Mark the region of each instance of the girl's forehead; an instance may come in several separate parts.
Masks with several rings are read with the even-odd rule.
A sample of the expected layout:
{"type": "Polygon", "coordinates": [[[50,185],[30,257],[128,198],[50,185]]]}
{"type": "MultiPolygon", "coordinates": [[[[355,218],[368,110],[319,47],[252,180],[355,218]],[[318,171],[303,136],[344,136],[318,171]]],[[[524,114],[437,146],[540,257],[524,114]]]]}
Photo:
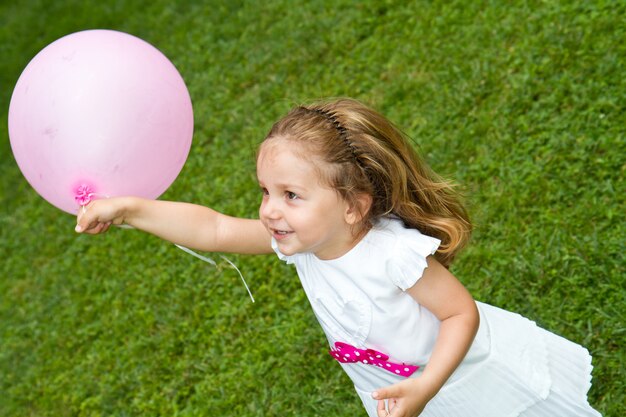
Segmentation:
{"type": "Polygon", "coordinates": [[[267,167],[271,167],[278,163],[285,163],[301,165],[306,165],[307,161],[299,154],[291,142],[284,140],[273,140],[266,141],[260,146],[257,158],[257,170],[267,167]]]}
{"type": "Polygon", "coordinates": [[[274,137],[264,141],[260,146],[257,159],[257,163],[261,162],[261,159],[269,158],[274,159],[281,155],[288,155],[306,162],[310,163],[313,157],[307,148],[289,139],[278,137],[274,137]]]}
{"type": "Polygon", "coordinates": [[[282,138],[272,138],[263,142],[259,148],[257,159],[257,175],[260,179],[270,172],[275,174],[279,170],[284,176],[300,175],[307,178],[318,185],[328,186],[323,179],[322,173],[329,169],[328,164],[322,161],[315,155],[307,151],[306,147],[299,146],[297,142],[282,138]]]}

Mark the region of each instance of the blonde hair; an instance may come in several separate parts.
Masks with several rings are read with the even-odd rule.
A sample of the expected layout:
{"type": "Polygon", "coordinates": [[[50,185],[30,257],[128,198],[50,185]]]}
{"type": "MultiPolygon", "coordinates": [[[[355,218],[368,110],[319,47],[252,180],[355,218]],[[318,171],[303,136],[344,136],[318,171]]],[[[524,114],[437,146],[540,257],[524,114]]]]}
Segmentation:
{"type": "Polygon", "coordinates": [[[359,102],[351,99],[340,99],[295,108],[273,125],[266,139],[281,138],[302,144],[302,156],[311,159],[311,153],[327,164],[320,172],[323,182],[337,190],[341,197],[358,208],[358,197],[364,193],[372,197],[371,207],[362,214],[361,226],[367,231],[379,219],[386,216],[397,216],[408,227],[437,238],[442,242],[434,257],[447,268],[458,252],[468,241],[472,228],[466,210],[450,182],[444,180],[432,171],[420,158],[405,135],[382,115],[359,102]]]}

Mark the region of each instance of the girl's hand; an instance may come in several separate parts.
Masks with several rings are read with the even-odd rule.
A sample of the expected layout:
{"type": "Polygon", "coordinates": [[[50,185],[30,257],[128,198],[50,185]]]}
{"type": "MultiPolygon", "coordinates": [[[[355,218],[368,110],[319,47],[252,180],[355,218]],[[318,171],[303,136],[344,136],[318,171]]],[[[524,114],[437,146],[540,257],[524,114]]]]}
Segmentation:
{"type": "Polygon", "coordinates": [[[378,390],[372,394],[373,398],[378,400],[378,405],[377,409],[378,417],[416,417],[422,412],[428,401],[435,395],[418,379],[411,378],[378,390]],[[388,412],[385,407],[385,399],[388,400],[388,412]]]}
{"type": "Polygon", "coordinates": [[[75,231],[79,233],[97,234],[106,232],[112,224],[121,225],[124,221],[124,208],[123,199],[107,199],[94,201],[79,210],[77,218],[77,224],[75,231]]]}

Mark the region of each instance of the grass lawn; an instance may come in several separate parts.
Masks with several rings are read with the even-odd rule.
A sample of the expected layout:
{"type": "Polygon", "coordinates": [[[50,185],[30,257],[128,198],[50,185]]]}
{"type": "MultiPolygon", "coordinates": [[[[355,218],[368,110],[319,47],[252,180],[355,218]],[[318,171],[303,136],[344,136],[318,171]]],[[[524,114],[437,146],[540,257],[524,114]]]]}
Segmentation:
{"type": "MultiPolygon", "coordinates": [[[[112,28],[134,34],[160,48],[180,70],[191,92],[196,123],[191,155],[179,177],[162,198],[197,202],[237,216],[256,216],[260,196],[254,172],[254,150],[273,122],[294,104],[331,96],[351,96],[374,106],[404,129],[436,170],[462,184],[476,229],[472,242],[451,268],[477,299],[521,313],[548,329],[586,346],[595,358],[590,402],[605,416],[626,416],[626,318],[624,190],[626,143],[626,3],[622,1],[321,1],[65,1],[25,0],[0,3],[0,117],[6,121],[12,88],[24,67],[40,49],[65,34],[89,28],[112,28]]],[[[50,205],[31,189],[12,158],[6,123],[1,123],[0,134],[0,416],[364,416],[349,380],[326,354],[327,346],[294,271],[273,257],[228,256],[241,269],[258,302],[251,304],[236,272],[225,263],[216,269],[149,235],[119,228],[97,238],[74,234],[75,219],[50,205]]]]}

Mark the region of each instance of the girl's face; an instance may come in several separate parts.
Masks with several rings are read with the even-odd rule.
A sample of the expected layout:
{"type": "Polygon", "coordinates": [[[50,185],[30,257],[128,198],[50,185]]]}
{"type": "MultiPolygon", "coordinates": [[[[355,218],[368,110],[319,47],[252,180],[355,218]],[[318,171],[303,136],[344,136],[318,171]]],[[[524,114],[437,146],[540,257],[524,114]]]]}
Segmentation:
{"type": "Polygon", "coordinates": [[[311,252],[321,259],[333,259],[341,256],[347,252],[356,244],[351,227],[356,218],[348,203],[340,197],[335,190],[321,183],[318,171],[323,168],[322,162],[313,163],[304,159],[294,152],[296,145],[286,139],[273,138],[262,143],[257,162],[257,177],[264,196],[259,211],[260,219],[276,242],[281,253],[285,255],[292,255],[296,253],[311,252]]]}

